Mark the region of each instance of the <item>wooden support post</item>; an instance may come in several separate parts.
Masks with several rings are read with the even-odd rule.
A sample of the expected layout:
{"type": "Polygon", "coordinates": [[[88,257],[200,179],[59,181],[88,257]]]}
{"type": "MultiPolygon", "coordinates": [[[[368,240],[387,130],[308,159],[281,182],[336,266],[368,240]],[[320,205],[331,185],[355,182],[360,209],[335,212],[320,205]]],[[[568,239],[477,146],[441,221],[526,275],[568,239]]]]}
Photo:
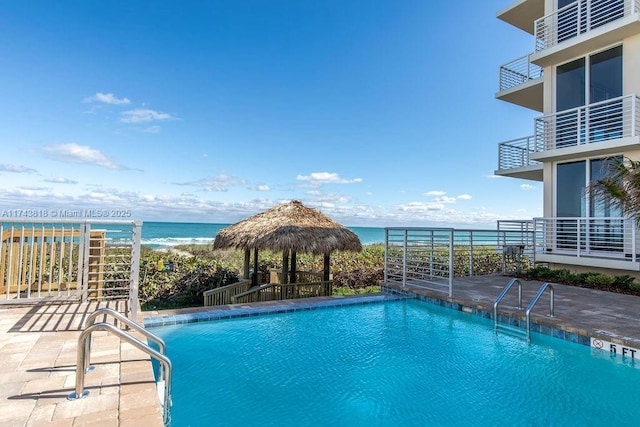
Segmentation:
{"type": "Polygon", "coordinates": [[[282,268],[280,284],[287,284],[288,282],[289,259],[289,251],[284,249],[283,253],[282,268]]]}
{"type": "Polygon", "coordinates": [[[323,277],[323,281],[329,281],[330,279],[330,254],[326,253],[328,254],[324,254],[324,264],[323,277]]]}
{"type": "Polygon", "coordinates": [[[297,282],[296,277],[297,265],[296,267],[297,262],[296,257],[296,251],[292,249],[291,256],[291,270],[290,283],[295,283],[297,282]]]}
{"type": "Polygon", "coordinates": [[[249,248],[245,248],[244,255],[243,274],[243,278],[245,279],[249,279],[250,277],[250,272],[249,274],[250,266],[250,250],[249,248]]]}
{"type": "Polygon", "coordinates": [[[88,272],[88,282],[87,287],[89,299],[98,299],[103,296],[104,280],[105,246],[105,231],[90,231],[89,249],[88,272]]]}
{"type": "Polygon", "coordinates": [[[4,293],[8,289],[4,287],[9,286],[10,282],[9,283],[5,282],[5,275],[8,258],[7,254],[8,248],[8,242],[6,245],[4,237],[1,237],[3,241],[0,241],[0,292],[4,293]]]}
{"type": "Polygon", "coordinates": [[[11,266],[10,265],[11,274],[8,281],[10,288],[10,292],[20,292],[19,274],[20,266],[20,247],[19,240],[15,238],[11,243],[10,256],[11,256],[10,260],[11,266]]]}
{"type": "Polygon", "coordinates": [[[253,273],[251,278],[252,282],[252,286],[257,286],[258,284],[258,248],[254,248],[254,266],[253,273]]]}

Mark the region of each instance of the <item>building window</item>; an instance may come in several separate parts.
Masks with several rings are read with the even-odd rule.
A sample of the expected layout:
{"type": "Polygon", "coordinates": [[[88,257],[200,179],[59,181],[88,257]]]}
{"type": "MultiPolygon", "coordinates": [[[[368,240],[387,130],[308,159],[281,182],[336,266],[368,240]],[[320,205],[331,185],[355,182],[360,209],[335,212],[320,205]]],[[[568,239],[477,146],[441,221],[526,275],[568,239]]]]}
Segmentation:
{"type": "Polygon", "coordinates": [[[557,19],[558,42],[564,41],[624,17],[624,0],[584,0],[580,1],[572,0],[558,0],[557,5],[558,12],[557,19]]]}
{"type": "Polygon", "coordinates": [[[623,251],[624,223],[621,210],[612,205],[610,201],[597,199],[589,194],[588,185],[605,177],[613,163],[621,158],[604,158],[562,163],[556,164],[556,215],[558,219],[556,225],[556,242],[558,248],[572,250],[585,250],[618,252],[623,251]]]}
{"type": "Polygon", "coordinates": [[[587,143],[620,138],[623,132],[623,102],[620,98],[623,92],[622,73],[622,46],[618,46],[601,52],[560,65],[556,69],[556,101],[555,138],[556,148],[559,148],[587,143]],[[588,109],[580,108],[590,104],[588,109]]]}

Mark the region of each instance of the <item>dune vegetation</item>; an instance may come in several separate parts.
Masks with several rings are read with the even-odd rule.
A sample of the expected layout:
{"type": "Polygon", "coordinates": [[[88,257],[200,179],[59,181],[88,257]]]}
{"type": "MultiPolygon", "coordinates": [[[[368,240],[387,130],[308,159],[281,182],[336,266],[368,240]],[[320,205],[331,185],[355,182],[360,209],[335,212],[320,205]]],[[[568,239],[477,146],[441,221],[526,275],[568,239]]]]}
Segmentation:
{"type": "MultiPolygon", "coordinates": [[[[168,250],[160,251],[144,247],[141,256],[139,296],[143,310],[197,306],[203,305],[203,292],[238,281],[242,273],[244,254],[241,250],[214,250],[210,245],[181,245],[168,250]]],[[[379,283],[383,278],[384,246],[380,244],[364,245],[362,252],[336,252],[331,255],[331,271],[334,282],[334,294],[346,294],[379,292],[379,283]]],[[[268,280],[270,270],[282,267],[282,254],[262,250],[259,254],[259,273],[268,280]]],[[[323,268],[323,256],[297,254],[297,270],[321,272],[323,268]]]]}

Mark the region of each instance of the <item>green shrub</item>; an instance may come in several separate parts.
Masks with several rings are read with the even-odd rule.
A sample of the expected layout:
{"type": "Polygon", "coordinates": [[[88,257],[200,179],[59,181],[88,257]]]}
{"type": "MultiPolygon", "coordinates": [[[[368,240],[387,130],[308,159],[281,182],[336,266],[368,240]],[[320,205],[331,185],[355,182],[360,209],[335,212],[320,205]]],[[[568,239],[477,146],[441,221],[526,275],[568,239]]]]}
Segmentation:
{"type": "Polygon", "coordinates": [[[585,283],[589,285],[593,285],[597,287],[611,287],[615,282],[615,277],[602,274],[592,274],[587,277],[585,283]]]}
{"type": "Polygon", "coordinates": [[[552,270],[547,267],[537,266],[527,271],[523,276],[532,280],[547,281],[564,284],[604,290],[623,292],[627,292],[631,291],[636,292],[640,291],[640,285],[635,282],[633,277],[628,275],[614,276],[591,272],[577,273],[571,273],[569,270],[563,269],[552,270]]]}
{"type": "Polygon", "coordinates": [[[639,285],[635,283],[635,279],[631,276],[627,275],[620,276],[616,276],[613,285],[617,288],[624,290],[638,290],[636,287],[639,285]]]}
{"type": "MultiPolygon", "coordinates": [[[[142,247],[140,271],[140,290],[139,295],[143,309],[173,308],[203,305],[203,291],[236,282],[242,273],[244,261],[244,250],[215,250],[209,245],[182,245],[175,248],[179,251],[188,253],[194,256],[183,256],[170,252],[161,252],[146,247],[142,247]],[[173,263],[173,271],[164,270],[169,263],[173,263]]],[[[361,253],[345,252],[336,252],[331,254],[330,269],[338,284],[347,288],[349,293],[372,292],[379,292],[379,281],[383,279],[384,244],[365,245],[361,253]]],[[[282,269],[282,254],[268,251],[259,251],[258,270],[268,283],[271,268],[282,269]]],[[[324,257],[305,254],[297,254],[297,269],[301,271],[322,271],[324,264],[324,257]]]]}
{"type": "Polygon", "coordinates": [[[553,276],[551,275],[552,270],[547,267],[543,266],[537,266],[530,269],[526,272],[525,276],[533,280],[544,280],[548,279],[553,276]]]}
{"type": "Polygon", "coordinates": [[[344,295],[365,294],[376,293],[380,292],[380,286],[376,285],[358,289],[353,289],[346,287],[333,287],[333,295],[344,295]]]}

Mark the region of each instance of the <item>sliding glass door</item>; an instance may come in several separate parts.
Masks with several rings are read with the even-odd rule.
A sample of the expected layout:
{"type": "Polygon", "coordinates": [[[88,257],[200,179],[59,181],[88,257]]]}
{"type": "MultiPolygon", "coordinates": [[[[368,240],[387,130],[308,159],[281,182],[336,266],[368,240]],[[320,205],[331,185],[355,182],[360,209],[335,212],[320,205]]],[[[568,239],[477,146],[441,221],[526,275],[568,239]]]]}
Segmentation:
{"type": "Polygon", "coordinates": [[[560,65],[556,69],[556,91],[555,146],[550,148],[560,148],[620,138],[623,134],[623,101],[619,99],[622,95],[622,45],[607,50],[560,65]]]}
{"type": "Polygon", "coordinates": [[[605,177],[616,158],[607,158],[562,163],[556,164],[556,245],[558,249],[619,252],[623,250],[624,226],[620,209],[614,206],[610,200],[595,197],[589,193],[587,186],[605,177]]]}

